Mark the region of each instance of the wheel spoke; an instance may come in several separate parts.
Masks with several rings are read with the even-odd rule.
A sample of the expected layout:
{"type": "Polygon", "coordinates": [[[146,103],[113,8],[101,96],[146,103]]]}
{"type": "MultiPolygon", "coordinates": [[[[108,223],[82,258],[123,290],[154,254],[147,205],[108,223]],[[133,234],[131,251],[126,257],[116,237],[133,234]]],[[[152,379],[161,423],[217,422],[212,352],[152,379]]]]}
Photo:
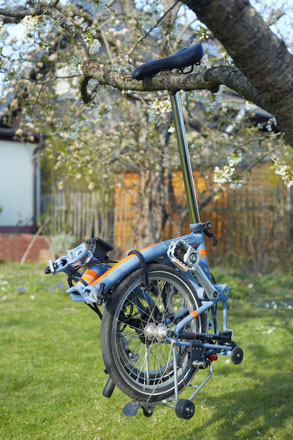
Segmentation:
{"type": "MultiPolygon", "coordinates": [[[[167,329],[172,329],[183,317],[197,308],[199,303],[192,289],[184,280],[184,276],[168,266],[153,265],[154,269],[149,272],[149,289],[145,290],[141,284],[141,275],[135,276],[129,275],[129,283],[124,282],[125,287],[116,303],[112,303],[111,314],[108,319],[112,319],[111,329],[112,335],[111,339],[112,343],[111,354],[116,368],[119,373],[117,377],[130,389],[145,395],[145,401],[151,401],[154,395],[162,397],[174,392],[174,365],[177,366],[178,383],[181,388],[187,385],[193,375],[194,369],[190,370],[187,360],[187,350],[174,350],[178,362],[174,362],[171,344],[164,340],[157,331],[158,326],[163,326],[167,329]]],[[[196,322],[195,320],[185,328],[194,328],[196,322]]],[[[134,391],[128,395],[134,397],[134,391]]]]}
{"type": "Polygon", "coordinates": [[[147,344],[145,344],[145,360],[146,376],[146,384],[149,385],[149,348],[147,344]]]}

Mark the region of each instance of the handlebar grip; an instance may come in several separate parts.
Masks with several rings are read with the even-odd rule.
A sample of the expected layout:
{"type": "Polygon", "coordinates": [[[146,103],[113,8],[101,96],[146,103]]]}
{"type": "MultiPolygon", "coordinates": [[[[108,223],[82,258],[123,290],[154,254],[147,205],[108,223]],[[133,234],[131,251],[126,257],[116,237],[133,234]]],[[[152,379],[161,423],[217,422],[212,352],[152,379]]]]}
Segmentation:
{"type": "Polygon", "coordinates": [[[50,268],[51,267],[47,266],[44,271],[45,274],[50,274],[51,272],[50,268]]]}

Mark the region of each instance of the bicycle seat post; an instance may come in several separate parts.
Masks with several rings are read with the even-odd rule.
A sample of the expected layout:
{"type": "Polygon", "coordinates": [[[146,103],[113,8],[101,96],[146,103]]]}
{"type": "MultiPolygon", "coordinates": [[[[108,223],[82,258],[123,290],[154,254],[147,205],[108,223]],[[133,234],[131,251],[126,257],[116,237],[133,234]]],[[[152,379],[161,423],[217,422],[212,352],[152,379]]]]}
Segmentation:
{"type": "Polygon", "coordinates": [[[177,139],[178,148],[180,159],[184,183],[187,201],[188,208],[189,210],[191,223],[200,223],[200,217],[196,194],[193,177],[190,156],[187,143],[184,121],[180,99],[178,91],[174,94],[170,94],[172,109],[173,117],[177,139]]]}

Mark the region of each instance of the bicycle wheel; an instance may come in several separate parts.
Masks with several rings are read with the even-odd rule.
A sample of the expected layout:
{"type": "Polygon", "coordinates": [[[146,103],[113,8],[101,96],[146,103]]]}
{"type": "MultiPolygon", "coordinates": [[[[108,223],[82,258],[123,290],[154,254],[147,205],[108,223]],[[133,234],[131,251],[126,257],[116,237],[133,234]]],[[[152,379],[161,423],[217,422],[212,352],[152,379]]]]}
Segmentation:
{"type": "MultiPolygon", "coordinates": [[[[143,289],[142,284],[142,270],[138,269],[126,277],[113,293],[106,304],[103,316],[101,334],[101,341],[102,353],[105,365],[113,381],[124,393],[137,400],[152,402],[166,399],[174,396],[174,375],[173,352],[171,345],[157,330],[162,328],[164,333],[168,329],[173,329],[178,322],[193,311],[200,307],[201,303],[192,285],[182,273],[168,265],[151,264],[148,268],[149,289],[143,289]]],[[[176,347],[178,388],[184,390],[198,369],[188,367],[188,355],[185,347],[176,347]]],[[[206,317],[204,313],[192,321],[183,329],[198,332],[206,332],[206,317]]]]}

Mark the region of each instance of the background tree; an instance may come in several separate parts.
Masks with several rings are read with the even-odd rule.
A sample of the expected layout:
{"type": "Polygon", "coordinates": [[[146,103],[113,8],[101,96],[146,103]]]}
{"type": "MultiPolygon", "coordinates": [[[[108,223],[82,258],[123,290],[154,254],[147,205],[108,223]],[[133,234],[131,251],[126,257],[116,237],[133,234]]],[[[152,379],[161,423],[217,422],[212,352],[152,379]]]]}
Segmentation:
{"type": "MultiPolygon", "coordinates": [[[[7,118],[21,108],[22,116],[18,134],[38,133],[46,136],[46,149],[44,154],[53,162],[60,175],[72,175],[78,180],[86,182],[89,188],[111,186],[113,173],[127,169],[138,170],[140,175],[137,203],[138,220],[134,235],[136,245],[161,238],[165,219],[169,213],[172,199],[171,173],[178,165],[166,91],[188,90],[200,90],[184,97],[192,157],[204,172],[210,164],[211,155],[223,166],[216,168],[215,179],[217,184],[240,182],[235,167],[245,152],[247,158],[252,141],[260,137],[252,127],[246,130],[237,126],[238,109],[227,103],[227,87],[278,117],[278,124],[290,143],[292,115],[289,109],[292,95],[292,57],[281,40],[274,35],[247,1],[191,2],[183,2],[191,9],[185,8],[178,2],[171,4],[157,1],[134,3],[130,1],[102,3],[94,0],[91,7],[72,1],[60,6],[58,1],[21,3],[11,1],[1,8],[2,34],[14,24],[21,22],[26,26],[26,41],[8,35],[1,49],[5,89],[4,97],[9,103],[7,118]],[[165,71],[144,82],[131,81],[130,73],[133,67],[151,57],[167,56],[183,45],[188,35],[188,45],[199,40],[216,43],[215,37],[224,45],[224,53],[217,51],[193,73],[186,75],[165,71]],[[283,67],[280,81],[273,67],[276,57],[283,67]],[[256,27],[245,41],[248,25],[256,27]],[[263,70],[257,59],[262,54],[263,70]],[[217,93],[216,99],[211,99],[211,93],[217,93]],[[191,15],[190,9],[196,12],[197,17],[191,15]],[[253,49],[248,51],[248,40],[253,49]],[[148,92],[157,91],[158,96],[148,92]],[[256,44],[260,37],[262,44],[256,44]],[[79,91],[84,103],[78,97],[79,91]],[[205,112],[199,114],[198,108],[205,112]]],[[[275,163],[277,172],[281,171],[288,185],[292,182],[292,171],[284,162],[286,151],[275,163]]],[[[206,187],[200,201],[206,204],[214,190],[206,187]]],[[[274,147],[264,142],[258,152],[261,157],[274,147]]]]}

